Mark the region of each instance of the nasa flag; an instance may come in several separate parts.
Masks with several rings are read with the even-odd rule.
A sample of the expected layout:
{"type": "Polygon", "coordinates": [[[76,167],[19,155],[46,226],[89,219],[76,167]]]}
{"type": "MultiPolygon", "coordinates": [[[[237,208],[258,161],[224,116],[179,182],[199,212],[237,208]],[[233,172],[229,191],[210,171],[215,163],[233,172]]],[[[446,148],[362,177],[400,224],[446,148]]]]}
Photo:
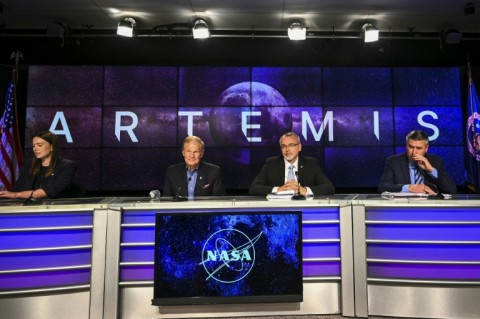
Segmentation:
{"type": "Polygon", "coordinates": [[[479,109],[480,105],[475,86],[469,71],[469,81],[467,105],[468,109],[467,130],[466,135],[469,155],[467,155],[467,173],[466,171],[468,188],[476,192],[480,192],[480,118],[479,109]]]}

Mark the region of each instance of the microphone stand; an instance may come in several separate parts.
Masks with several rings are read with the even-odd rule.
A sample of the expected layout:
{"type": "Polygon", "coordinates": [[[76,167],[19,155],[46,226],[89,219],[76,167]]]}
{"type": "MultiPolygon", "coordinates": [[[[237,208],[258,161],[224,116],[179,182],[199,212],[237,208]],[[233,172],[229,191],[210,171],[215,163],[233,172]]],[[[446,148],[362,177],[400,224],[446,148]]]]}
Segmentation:
{"type": "MultiPolygon", "coordinates": [[[[182,188],[182,186],[180,186],[177,191],[177,194],[171,199],[174,201],[187,201],[188,199],[188,197],[181,196],[179,193],[182,188]]],[[[187,184],[187,188],[188,188],[188,184],[189,184],[192,178],[193,177],[189,177],[188,180],[187,184]]]]}
{"type": "Polygon", "coordinates": [[[180,187],[177,193],[172,199],[174,201],[187,201],[188,199],[189,198],[179,195],[180,187]]]}
{"type": "Polygon", "coordinates": [[[445,196],[441,193],[440,193],[438,188],[435,184],[428,182],[425,178],[424,183],[425,185],[429,187],[437,193],[433,194],[432,194],[427,197],[429,199],[445,199],[445,196]]]}
{"type": "Polygon", "coordinates": [[[301,187],[299,182],[298,175],[298,171],[295,171],[295,175],[297,179],[298,185],[298,187],[297,194],[292,196],[291,200],[306,200],[306,196],[301,194],[300,191],[300,187],[301,187]]]}

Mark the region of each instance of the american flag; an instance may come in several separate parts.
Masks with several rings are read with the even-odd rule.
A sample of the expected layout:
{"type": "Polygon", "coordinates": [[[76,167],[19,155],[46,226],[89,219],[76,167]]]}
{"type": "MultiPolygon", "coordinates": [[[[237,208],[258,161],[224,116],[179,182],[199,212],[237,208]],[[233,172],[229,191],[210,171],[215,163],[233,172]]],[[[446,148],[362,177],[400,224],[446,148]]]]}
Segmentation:
{"type": "Polygon", "coordinates": [[[1,137],[0,142],[0,190],[10,190],[18,177],[20,168],[23,164],[23,156],[18,133],[17,122],[15,108],[15,91],[13,80],[9,86],[6,97],[5,104],[5,108],[0,123],[0,133],[1,137]]]}

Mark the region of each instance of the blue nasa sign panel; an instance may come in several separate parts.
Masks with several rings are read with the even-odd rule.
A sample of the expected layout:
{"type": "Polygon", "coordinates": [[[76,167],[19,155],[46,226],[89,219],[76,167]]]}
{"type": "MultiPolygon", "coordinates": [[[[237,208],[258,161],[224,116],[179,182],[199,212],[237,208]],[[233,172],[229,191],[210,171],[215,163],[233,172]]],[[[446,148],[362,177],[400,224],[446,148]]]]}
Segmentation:
{"type": "MultiPolygon", "coordinates": [[[[259,171],[266,156],[279,156],[278,139],[284,133],[292,130],[301,137],[303,155],[315,156],[335,186],[343,188],[376,187],[386,157],[405,146],[405,137],[411,130],[422,129],[430,136],[432,146],[459,149],[463,147],[463,129],[460,72],[459,68],[407,68],[231,67],[66,66],[65,66],[31,66],[29,73],[25,146],[30,145],[33,133],[49,129],[59,135],[64,153],[79,163],[79,170],[90,172],[79,177],[79,181],[91,190],[111,190],[115,189],[140,190],[163,187],[165,168],[169,165],[183,160],[180,147],[182,139],[188,135],[199,135],[206,143],[205,159],[221,166],[228,189],[246,189],[259,171]],[[119,168],[135,174],[117,174],[119,168]],[[121,164],[134,158],[128,165],[121,164]],[[372,167],[366,172],[362,172],[365,167],[372,167]]],[[[444,151],[448,163],[451,156],[457,158],[454,177],[458,184],[463,184],[464,155],[444,151]]]]}
{"type": "Polygon", "coordinates": [[[195,213],[167,212],[157,213],[155,233],[154,282],[154,297],[152,301],[154,305],[203,304],[265,302],[298,302],[303,300],[302,236],[301,211],[255,212],[216,212],[195,213]]]}

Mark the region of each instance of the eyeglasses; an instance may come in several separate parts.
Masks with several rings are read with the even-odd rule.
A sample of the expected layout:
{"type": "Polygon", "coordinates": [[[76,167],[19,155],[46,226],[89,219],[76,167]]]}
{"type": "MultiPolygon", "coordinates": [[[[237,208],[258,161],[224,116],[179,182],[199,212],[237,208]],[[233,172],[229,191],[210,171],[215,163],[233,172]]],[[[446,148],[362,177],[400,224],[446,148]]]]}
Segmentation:
{"type": "Polygon", "coordinates": [[[293,144],[295,143],[292,143],[287,145],[283,144],[280,145],[282,150],[289,149],[291,149],[299,145],[299,143],[293,144]]]}

